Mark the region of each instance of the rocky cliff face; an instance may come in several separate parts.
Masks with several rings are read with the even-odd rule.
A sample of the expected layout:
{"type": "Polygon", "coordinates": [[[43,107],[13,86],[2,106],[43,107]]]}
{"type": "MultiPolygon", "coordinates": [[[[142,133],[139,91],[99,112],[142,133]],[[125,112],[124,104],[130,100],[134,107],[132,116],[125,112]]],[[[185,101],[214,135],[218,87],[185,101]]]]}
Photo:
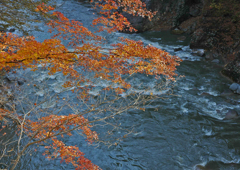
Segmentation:
{"type": "Polygon", "coordinates": [[[144,0],[150,10],[158,12],[152,21],[148,21],[147,19],[139,17],[134,17],[127,15],[127,17],[136,29],[140,32],[151,30],[174,30],[173,32],[180,34],[183,33],[187,33],[191,35],[191,39],[190,48],[202,48],[209,52],[206,56],[206,59],[212,60],[217,58],[224,64],[226,64],[222,72],[225,75],[229,77],[236,82],[240,82],[240,11],[240,0],[166,0],[144,0]]]}
{"type": "MultiPolygon", "coordinates": [[[[153,11],[158,11],[158,12],[152,21],[149,21],[148,19],[140,17],[133,17],[129,15],[124,15],[127,17],[134,27],[138,29],[138,32],[141,32],[149,30],[163,30],[172,29],[179,26],[181,23],[193,17],[195,17],[200,16],[202,7],[203,5],[203,0],[142,0],[147,4],[147,8],[153,11]]],[[[190,28],[182,28],[185,29],[188,33],[190,28]]]]}

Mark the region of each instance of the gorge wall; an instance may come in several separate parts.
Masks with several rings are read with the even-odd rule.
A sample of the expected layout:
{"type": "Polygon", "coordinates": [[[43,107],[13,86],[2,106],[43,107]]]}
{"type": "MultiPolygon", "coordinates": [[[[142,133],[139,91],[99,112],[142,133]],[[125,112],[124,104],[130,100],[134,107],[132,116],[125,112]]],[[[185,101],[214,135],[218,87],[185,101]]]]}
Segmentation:
{"type": "Polygon", "coordinates": [[[158,11],[155,17],[150,22],[148,19],[139,17],[133,17],[129,15],[126,15],[129,20],[136,29],[140,32],[151,30],[159,31],[162,30],[172,30],[173,33],[178,34],[186,33],[191,35],[190,48],[203,48],[206,52],[205,58],[208,60],[219,59],[224,66],[222,73],[230,78],[235,82],[240,83],[240,0],[165,0],[142,0],[147,4],[147,8],[153,11],[158,11]]]}

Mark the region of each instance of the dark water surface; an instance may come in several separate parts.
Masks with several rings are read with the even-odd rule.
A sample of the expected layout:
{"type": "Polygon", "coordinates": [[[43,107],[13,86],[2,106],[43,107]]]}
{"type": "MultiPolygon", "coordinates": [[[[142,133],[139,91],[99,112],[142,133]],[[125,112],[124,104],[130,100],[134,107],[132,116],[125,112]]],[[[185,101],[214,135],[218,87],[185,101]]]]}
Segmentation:
{"type": "MultiPolygon", "coordinates": [[[[236,95],[221,95],[232,84],[229,80],[221,76],[219,72],[221,68],[196,56],[192,55],[188,45],[189,41],[189,37],[184,41],[179,41],[177,35],[172,35],[168,32],[149,32],[140,34],[129,34],[117,33],[107,34],[103,33],[109,44],[118,42],[118,37],[122,36],[136,40],[142,40],[143,42],[165,50],[180,57],[184,60],[178,68],[178,73],[186,76],[177,82],[173,92],[178,96],[172,96],[165,100],[161,99],[154,102],[145,112],[141,111],[130,111],[126,114],[122,115],[121,122],[123,127],[135,126],[135,133],[122,140],[119,145],[108,147],[101,144],[99,147],[89,146],[79,136],[63,139],[69,145],[78,145],[88,158],[105,170],[138,170],[142,169],[151,170],[184,170],[192,169],[197,164],[205,164],[215,170],[221,170],[240,169],[240,131],[239,120],[223,120],[226,112],[230,109],[235,109],[239,111],[239,106],[240,98],[236,95]],[[184,49],[182,51],[174,52],[174,48],[180,48],[184,49]]],[[[78,20],[87,25],[91,30],[90,24],[94,16],[89,4],[77,1],[66,0],[59,10],[63,12],[68,18],[78,20]]],[[[49,161],[42,155],[42,149],[38,151],[24,157],[18,167],[20,169],[74,169],[71,165],[61,164],[59,160],[49,161]]],[[[55,75],[52,79],[53,84],[52,89],[56,92],[62,89],[60,85],[62,81],[59,75],[55,75]]],[[[49,77],[45,72],[35,72],[32,76],[40,82],[49,77]]],[[[32,32],[41,41],[50,36],[48,33],[32,32]]],[[[44,89],[37,91],[35,95],[45,95],[44,89]]],[[[98,133],[105,132],[104,128],[98,129],[98,133]]],[[[149,86],[152,85],[149,77],[149,86]]]]}

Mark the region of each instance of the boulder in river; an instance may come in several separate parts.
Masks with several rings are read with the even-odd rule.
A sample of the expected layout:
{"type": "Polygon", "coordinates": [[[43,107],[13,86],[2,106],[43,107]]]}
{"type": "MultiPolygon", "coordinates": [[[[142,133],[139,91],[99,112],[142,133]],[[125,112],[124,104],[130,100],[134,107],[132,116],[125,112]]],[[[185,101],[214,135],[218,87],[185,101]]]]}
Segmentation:
{"type": "Polygon", "coordinates": [[[240,94],[240,86],[239,86],[236,92],[238,94],[240,94]]]}
{"type": "Polygon", "coordinates": [[[239,88],[240,85],[236,83],[235,83],[231,84],[231,86],[229,88],[230,90],[235,91],[239,88]]]}
{"type": "Polygon", "coordinates": [[[205,50],[203,49],[193,49],[192,52],[192,54],[198,56],[203,57],[205,54],[205,50]]]}
{"type": "Polygon", "coordinates": [[[174,52],[181,51],[182,51],[182,48],[174,48],[174,52]]]}
{"type": "Polygon", "coordinates": [[[184,33],[185,32],[177,28],[176,28],[170,32],[173,34],[178,35],[179,35],[184,33]]]}
{"type": "Polygon", "coordinates": [[[228,88],[231,90],[235,93],[240,94],[240,84],[236,83],[234,83],[228,88]]]}
{"type": "Polygon", "coordinates": [[[237,111],[233,109],[230,109],[226,114],[224,120],[237,119],[239,116],[237,111]]]}
{"type": "Polygon", "coordinates": [[[15,32],[15,28],[11,28],[7,31],[10,32],[15,32]]]}

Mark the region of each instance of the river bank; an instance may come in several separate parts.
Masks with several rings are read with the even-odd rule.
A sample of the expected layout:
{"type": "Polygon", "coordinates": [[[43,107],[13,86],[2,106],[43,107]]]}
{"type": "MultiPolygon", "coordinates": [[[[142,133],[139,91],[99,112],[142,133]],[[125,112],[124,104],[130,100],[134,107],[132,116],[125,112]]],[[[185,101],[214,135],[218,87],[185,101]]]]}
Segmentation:
{"type": "Polygon", "coordinates": [[[208,0],[164,0],[160,1],[154,0],[144,0],[150,10],[158,12],[152,21],[139,17],[133,17],[129,15],[126,15],[134,27],[138,29],[138,32],[143,32],[149,30],[159,31],[162,30],[171,30],[173,34],[186,34],[191,35],[190,48],[195,49],[204,49],[206,53],[202,56],[207,60],[214,61],[219,63],[224,66],[221,72],[235,82],[240,83],[240,37],[240,15],[239,10],[240,6],[240,2],[232,0],[228,1],[224,1],[220,0],[216,1],[208,0]]]}

